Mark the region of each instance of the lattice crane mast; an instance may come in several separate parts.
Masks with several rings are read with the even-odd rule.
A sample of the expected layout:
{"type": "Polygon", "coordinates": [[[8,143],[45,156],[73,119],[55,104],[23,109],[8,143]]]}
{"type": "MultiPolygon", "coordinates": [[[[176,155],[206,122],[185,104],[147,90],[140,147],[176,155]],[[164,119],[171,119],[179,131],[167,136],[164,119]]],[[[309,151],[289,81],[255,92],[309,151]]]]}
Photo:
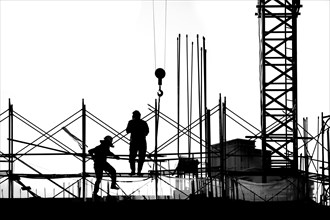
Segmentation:
{"type": "Polygon", "coordinates": [[[298,112],[297,97],[297,18],[299,14],[300,4],[300,0],[259,0],[257,6],[258,10],[260,45],[260,81],[261,103],[261,134],[263,157],[263,170],[274,170],[274,168],[287,168],[287,170],[295,172],[298,168],[297,117],[298,112]],[[271,152],[271,161],[267,160],[266,154],[266,150],[271,152]]]}

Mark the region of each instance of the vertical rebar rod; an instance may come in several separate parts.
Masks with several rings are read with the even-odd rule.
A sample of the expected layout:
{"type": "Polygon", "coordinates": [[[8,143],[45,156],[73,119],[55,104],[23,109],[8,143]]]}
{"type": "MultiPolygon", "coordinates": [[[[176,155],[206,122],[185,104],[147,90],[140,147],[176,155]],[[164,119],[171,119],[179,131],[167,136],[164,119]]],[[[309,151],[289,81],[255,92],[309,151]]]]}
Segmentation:
{"type": "Polygon", "coordinates": [[[189,63],[188,46],[188,35],[186,35],[186,65],[187,81],[186,79],[187,84],[186,86],[187,92],[186,90],[187,96],[187,125],[188,145],[188,152],[191,152],[189,151],[190,147],[190,138],[189,134],[190,128],[189,118],[190,112],[189,93],[189,63]]]}
{"type": "MultiPolygon", "coordinates": [[[[200,63],[199,52],[199,36],[197,33],[196,39],[197,37],[196,49],[197,49],[196,53],[197,63],[197,68],[198,86],[198,99],[199,117],[199,137],[200,155],[200,166],[199,164],[200,170],[198,174],[197,177],[199,177],[202,179],[202,141],[202,124],[201,99],[201,87],[200,82],[201,84],[200,75],[200,68],[199,61],[200,63]]],[[[196,189],[199,190],[199,188],[196,189]]],[[[199,182],[198,180],[197,183],[199,182]]]]}
{"type": "Polygon", "coordinates": [[[206,51],[207,53],[205,46],[205,37],[203,37],[203,49],[204,57],[203,55],[204,64],[203,62],[204,76],[204,104],[205,114],[207,110],[207,76],[206,72],[207,74],[206,63],[206,51]]]}
{"type": "Polygon", "coordinates": [[[192,108],[193,110],[192,106],[193,100],[192,102],[193,92],[192,94],[193,88],[193,43],[192,41],[191,52],[191,70],[190,75],[191,73],[190,82],[190,109],[189,113],[190,111],[189,120],[189,136],[188,134],[189,140],[189,159],[191,155],[190,156],[191,150],[191,137],[192,133],[191,129],[192,129],[191,123],[192,119],[192,108]]]}
{"type": "MultiPolygon", "coordinates": [[[[207,85],[206,68],[206,54],[205,41],[205,37],[203,37],[203,67],[202,65],[203,69],[203,73],[204,79],[203,78],[204,86],[204,113],[206,116],[207,108],[207,85]]],[[[205,129],[207,129],[206,124],[206,120],[205,123],[205,129]]],[[[205,138],[206,140],[206,137],[205,138]]]]}
{"type": "Polygon", "coordinates": [[[180,46],[181,37],[180,33],[177,39],[177,154],[179,158],[179,154],[180,150],[179,151],[180,145],[180,141],[179,137],[180,133],[180,46]]]}
{"type": "Polygon", "coordinates": [[[203,55],[202,48],[200,48],[200,56],[201,54],[200,63],[200,93],[199,95],[200,99],[199,108],[200,116],[199,120],[200,128],[200,167],[201,171],[200,173],[201,179],[203,176],[203,171],[202,173],[203,165],[203,151],[202,144],[203,126],[202,116],[203,114],[203,55]]]}

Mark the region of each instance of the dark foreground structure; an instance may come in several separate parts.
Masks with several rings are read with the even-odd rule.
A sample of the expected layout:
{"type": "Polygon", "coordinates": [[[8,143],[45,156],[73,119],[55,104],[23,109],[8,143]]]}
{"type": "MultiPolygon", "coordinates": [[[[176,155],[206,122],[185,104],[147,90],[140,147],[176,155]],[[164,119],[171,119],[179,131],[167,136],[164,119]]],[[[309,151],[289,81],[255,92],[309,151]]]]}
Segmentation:
{"type": "Polygon", "coordinates": [[[14,218],[22,217],[45,218],[57,219],[78,218],[86,219],[87,218],[96,218],[110,219],[115,217],[120,218],[157,219],[157,218],[166,219],[176,219],[199,218],[204,219],[208,218],[223,219],[227,218],[262,219],[270,217],[285,219],[313,217],[320,217],[329,215],[330,211],[330,207],[320,205],[312,201],[276,202],[254,202],[227,200],[217,198],[211,199],[201,199],[199,198],[187,200],[117,200],[114,198],[102,201],[92,201],[92,199],[88,199],[84,201],[80,199],[44,199],[31,198],[27,199],[0,199],[0,204],[2,215],[14,218]]]}

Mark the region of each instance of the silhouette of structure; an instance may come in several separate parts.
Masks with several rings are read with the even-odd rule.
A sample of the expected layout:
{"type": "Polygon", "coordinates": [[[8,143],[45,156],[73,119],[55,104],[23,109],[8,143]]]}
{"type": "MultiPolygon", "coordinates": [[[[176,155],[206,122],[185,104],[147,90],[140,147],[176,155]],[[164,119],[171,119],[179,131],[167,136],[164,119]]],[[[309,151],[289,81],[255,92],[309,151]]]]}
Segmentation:
{"type": "MultiPolygon", "coordinates": [[[[261,114],[262,122],[261,135],[263,151],[270,149],[272,153],[272,161],[271,168],[283,168],[290,169],[295,173],[298,168],[298,138],[297,115],[298,111],[297,94],[297,18],[299,14],[300,1],[286,1],[282,2],[276,1],[259,1],[258,8],[259,27],[260,37],[260,67],[261,89],[261,114]]],[[[266,162],[263,156],[264,169],[266,169],[266,162]]]]}
{"type": "MultiPolygon", "coordinates": [[[[142,118],[147,121],[155,118],[155,150],[149,153],[148,161],[155,165],[146,173],[142,173],[138,179],[155,181],[154,198],[192,200],[198,198],[219,198],[233,200],[264,201],[290,201],[311,200],[329,206],[329,191],[330,167],[328,163],[330,157],[329,122],[330,116],[321,116],[322,125],[318,135],[312,136],[308,131],[308,120],[304,118],[304,126],[298,125],[297,86],[297,19],[301,5],[299,0],[287,0],[283,1],[273,0],[258,0],[257,13],[260,26],[260,65],[261,87],[261,110],[262,126],[260,130],[247,122],[228,107],[225,99],[220,95],[218,105],[209,109],[206,102],[207,92],[207,71],[206,67],[207,55],[204,37],[202,47],[199,46],[199,35],[197,40],[198,104],[199,117],[192,122],[191,111],[192,67],[190,74],[187,67],[187,85],[187,126],[180,125],[181,59],[181,34],[177,39],[177,83],[177,120],[172,119],[160,111],[160,98],[163,94],[161,87],[165,72],[161,70],[156,71],[159,87],[158,98],[155,102],[155,106],[149,105],[150,113],[142,118]],[[226,140],[226,119],[232,120],[253,134],[245,139],[226,140]],[[177,130],[176,134],[161,144],[158,144],[158,127],[160,118],[177,130]],[[211,118],[218,113],[218,119],[212,121],[219,123],[219,143],[211,145],[211,118]],[[158,196],[159,180],[174,190],[162,197],[158,196]],[[160,153],[177,140],[177,152],[160,153]],[[187,152],[183,152],[179,139],[187,136],[187,152]],[[254,141],[258,138],[262,140],[261,149],[255,149],[254,141]],[[177,160],[177,167],[172,169],[164,163],[177,160]],[[199,150],[194,152],[193,143],[197,144],[199,150]],[[199,135],[192,131],[199,127],[199,135]],[[314,141],[316,146],[310,147],[314,141]]],[[[13,106],[9,101],[9,108],[3,113],[1,123],[8,120],[8,153],[0,152],[1,164],[6,164],[7,169],[0,170],[1,184],[8,182],[8,198],[14,198],[14,183],[17,183],[33,197],[42,197],[20,179],[37,178],[46,179],[61,190],[53,197],[66,193],[77,199],[88,200],[86,183],[94,184],[89,180],[96,175],[86,172],[86,165],[90,159],[86,151],[86,119],[89,119],[114,136],[114,144],[119,141],[129,144],[129,140],[126,135],[108,125],[87,110],[83,100],[80,110],[49,131],[44,131],[13,110],[13,106]],[[59,174],[43,173],[20,158],[28,155],[49,156],[72,156],[80,163],[78,167],[79,172],[59,174]],[[14,139],[14,118],[26,124],[40,134],[39,138],[29,142],[14,139]],[[73,150],[61,141],[54,137],[60,131],[65,131],[80,147],[79,152],[73,150]],[[72,134],[67,128],[81,118],[81,140],[72,134]],[[59,178],[76,178],[75,183],[67,187],[63,186],[54,180],[59,178]],[[14,165],[19,162],[35,173],[17,173],[14,165]],[[32,153],[31,151],[39,148],[52,151],[52,153],[32,153]],[[24,148],[14,152],[14,143],[25,144],[24,148]],[[56,148],[42,145],[46,141],[52,141],[56,148]],[[74,185],[78,189],[75,194],[69,189],[74,185]]],[[[136,188],[129,195],[121,188],[124,199],[132,198],[142,186],[136,188]]],[[[117,178],[130,178],[129,173],[119,173],[117,178]]],[[[124,160],[128,160],[128,155],[118,155],[124,160]]],[[[186,35],[186,51],[188,51],[188,35],[186,35]]],[[[192,41],[191,52],[195,48],[192,41]]],[[[149,199],[144,194],[141,199],[149,199]]]]}

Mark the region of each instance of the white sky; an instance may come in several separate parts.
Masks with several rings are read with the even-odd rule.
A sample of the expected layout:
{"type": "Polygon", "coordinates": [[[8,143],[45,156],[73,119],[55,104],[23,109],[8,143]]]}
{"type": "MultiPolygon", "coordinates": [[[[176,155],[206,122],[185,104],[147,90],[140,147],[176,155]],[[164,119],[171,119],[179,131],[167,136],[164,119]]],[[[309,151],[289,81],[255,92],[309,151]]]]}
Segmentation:
{"type": "MultiPolygon", "coordinates": [[[[153,25],[153,1],[27,1],[1,1],[1,27],[0,112],[8,110],[8,98],[14,106],[14,110],[44,130],[50,129],[80,109],[83,98],[89,111],[119,131],[125,129],[127,121],[131,118],[131,112],[136,109],[140,110],[143,116],[149,113],[148,104],[154,105],[158,90],[157,79],[154,74],[155,69],[159,67],[165,68],[167,76],[162,80],[164,94],[161,99],[161,111],[176,120],[177,114],[177,45],[177,36],[181,33],[181,89],[181,123],[187,126],[186,101],[185,34],[189,36],[189,55],[191,42],[194,41],[194,60],[196,56],[196,34],[206,39],[208,77],[207,82],[207,104],[210,109],[218,104],[219,93],[227,98],[227,107],[260,129],[259,62],[258,21],[256,14],[257,0],[233,1],[220,0],[208,1],[167,1],[166,50],[165,52],[165,6],[164,1],[155,1],[155,40],[153,25]],[[154,39],[156,43],[156,58],[154,54],[154,39]],[[166,54],[166,63],[164,67],[164,54],[166,54]]],[[[330,5],[329,1],[302,0],[301,14],[298,19],[298,120],[302,124],[302,117],[309,117],[310,129],[317,125],[317,119],[322,113],[330,114],[329,69],[329,15],[330,5]]],[[[94,146],[108,133],[88,126],[87,131],[87,146],[94,146]]],[[[242,138],[251,134],[236,126],[228,119],[228,139],[242,138]]],[[[166,122],[160,121],[160,144],[175,134],[176,129],[165,127],[166,122]]],[[[20,133],[18,126],[14,128],[14,138],[29,142],[40,135],[26,137],[27,131],[20,133]]],[[[7,149],[7,126],[1,125],[1,150],[7,149]]],[[[148,138],[149,151],[154,150],[154,120],[149,122],[151,132],[148,138]]],[[[124,143],[119,142],[113,152],[128,154],[128,146],[124,143]]],[[[198,104],[197,89],[194,84],[194,95],[193,105],[198,104]]],[[[128,162],[124,163],[121,170],[117,167],[120,172],[128,172],[128,162]]],[[[193,110],[193,120],[197,119],[197,105],[193,110]]],[[[218,143],[217,131],[210,142],[218,143]]],[[[210,122],[217,129],[217,116],[210,122]]],[[[312,133],[316,134],[315,128],[312,133]]]]}

